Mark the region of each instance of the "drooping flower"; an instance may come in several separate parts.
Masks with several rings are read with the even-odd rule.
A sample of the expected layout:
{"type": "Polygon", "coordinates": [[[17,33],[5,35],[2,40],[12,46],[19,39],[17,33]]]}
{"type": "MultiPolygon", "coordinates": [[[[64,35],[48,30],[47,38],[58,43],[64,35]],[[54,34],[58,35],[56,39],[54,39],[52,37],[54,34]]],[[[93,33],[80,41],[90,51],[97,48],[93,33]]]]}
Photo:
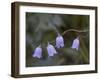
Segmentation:
{"type": "Polygon", "coordinates": [[[79,38],[78,36],[75,40],[74,38],[71,48],[74,49],[78,50],[79,48],[79,38]]]}
{"type": "Polygon", "coordinates": [[[48,43],[47,49],[48,55],[49,56],[55,56],[53,55],[58,53],[57,52],[54,47],[54,46],[48,43]]]}
{"type": "Polygon", "coordinates": [[[56,39],[56,46],[57,48],[61,48],[64,47],[64,39],[63,38],[59,33],[56,39]]]}
{"type": "Polygon", "coordinates": [[[35,50],[32,56],[34,57],[41,58],[42,56],[42,49],[39,45],[35,50]]]}

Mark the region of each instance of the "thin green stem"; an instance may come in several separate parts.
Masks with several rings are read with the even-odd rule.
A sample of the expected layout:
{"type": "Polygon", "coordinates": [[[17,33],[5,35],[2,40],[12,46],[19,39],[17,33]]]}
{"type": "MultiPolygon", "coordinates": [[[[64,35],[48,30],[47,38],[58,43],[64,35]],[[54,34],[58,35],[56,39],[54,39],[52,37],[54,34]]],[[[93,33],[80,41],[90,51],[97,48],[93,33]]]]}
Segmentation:
{"type": "Polygon", "coordinates": [[[72,31],[81,33],[84,32],[88,32],[90,30],[79,30],[73,29],[69,29],[65,31],[61,34],[63,35],[67,33],[68,32],[72,31]]]}

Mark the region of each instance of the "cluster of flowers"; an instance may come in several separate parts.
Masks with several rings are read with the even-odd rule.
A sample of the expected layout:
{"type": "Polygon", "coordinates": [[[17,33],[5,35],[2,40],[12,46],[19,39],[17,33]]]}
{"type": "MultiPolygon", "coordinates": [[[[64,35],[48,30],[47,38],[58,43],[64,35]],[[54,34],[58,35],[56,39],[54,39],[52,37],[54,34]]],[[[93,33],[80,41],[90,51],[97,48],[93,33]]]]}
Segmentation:
{"type": "MultiPolygon", "coordinates": [[[[64,46],[64,39],[63,38],[59,33],[56,39],[56,46],[55,47],[52,45],[48,42],[47,50],[48,54],[48,56],[55,56],[53,55],[58,53],[57,52],[55,48],[56,47],[57,48],[63,48],[64,46]]],[[[42,56],[42,50],[41,46],[38,46],[35,50],[32,56],[34,57],[41,58],[42,56]]],[[[79,38],[78,36],[75,40],[74,38],[71,48],[74,49],[78,50],[79,46],[79,38]]]]}

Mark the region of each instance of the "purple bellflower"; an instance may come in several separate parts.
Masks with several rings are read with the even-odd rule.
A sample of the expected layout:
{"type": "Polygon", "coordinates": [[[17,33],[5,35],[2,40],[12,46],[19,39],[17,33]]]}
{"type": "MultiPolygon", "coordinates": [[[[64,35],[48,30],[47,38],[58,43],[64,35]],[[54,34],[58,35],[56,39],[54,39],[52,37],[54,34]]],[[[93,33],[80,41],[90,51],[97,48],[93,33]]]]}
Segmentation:
{"type": "Polygon", "coordinates": [[[49,56],[55,56],[53,55],[58,53],[57,52],[54,47],[54,46],[48,43],[47,49],[48,55],[49,56]]]}
{"type": "Polygon", "coordinates": [[[63,38],[59,33],[56,39],[56,46],[57,48],[61,48],[64,47],[64,39],[63,38]]]}
{"type": "Polygon", "coordinates": [[[71,48],[74,49],[78,50],[79,48],[79,38],[78,36],[75,40],[74,38],[71,48]]]}
{"type": "Polygon", "coordinates": [[[32,56],[34,57],[41,58],[42,56],[42,49],[39,45],[35,50],[32,56]]]}

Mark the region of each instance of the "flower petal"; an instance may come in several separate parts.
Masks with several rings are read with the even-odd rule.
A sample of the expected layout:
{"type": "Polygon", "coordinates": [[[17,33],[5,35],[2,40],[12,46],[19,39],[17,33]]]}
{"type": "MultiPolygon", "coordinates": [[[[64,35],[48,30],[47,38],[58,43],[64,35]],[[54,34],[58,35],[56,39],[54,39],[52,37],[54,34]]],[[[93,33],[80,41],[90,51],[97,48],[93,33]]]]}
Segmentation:
{"type": "Polygon", "coordinates": [[[58,34],[57,38],[56,39],[56,46],[57,48],[61,48],[64,47],[64,40],[62,36],[58,34]]]}
{"type": "Polygon", "coordinates": [[[41,58],[42,56],[42,48],[41,47],[37,47],[34,52],[33,55],[33,57],[41,58]]]}
{"type": "Polygon", "coordinates": [[[57,52],[54,47],[54,46],[48,43],[47,50],[49,56],[55,56],[53,55],[58,53],[57,52]]]}
{"type": "Polygon", "coordinates": [[[75,40],[74,38],[71,48],[78,50],[79,48],[79,38],[76,38],[75,40]]]}

